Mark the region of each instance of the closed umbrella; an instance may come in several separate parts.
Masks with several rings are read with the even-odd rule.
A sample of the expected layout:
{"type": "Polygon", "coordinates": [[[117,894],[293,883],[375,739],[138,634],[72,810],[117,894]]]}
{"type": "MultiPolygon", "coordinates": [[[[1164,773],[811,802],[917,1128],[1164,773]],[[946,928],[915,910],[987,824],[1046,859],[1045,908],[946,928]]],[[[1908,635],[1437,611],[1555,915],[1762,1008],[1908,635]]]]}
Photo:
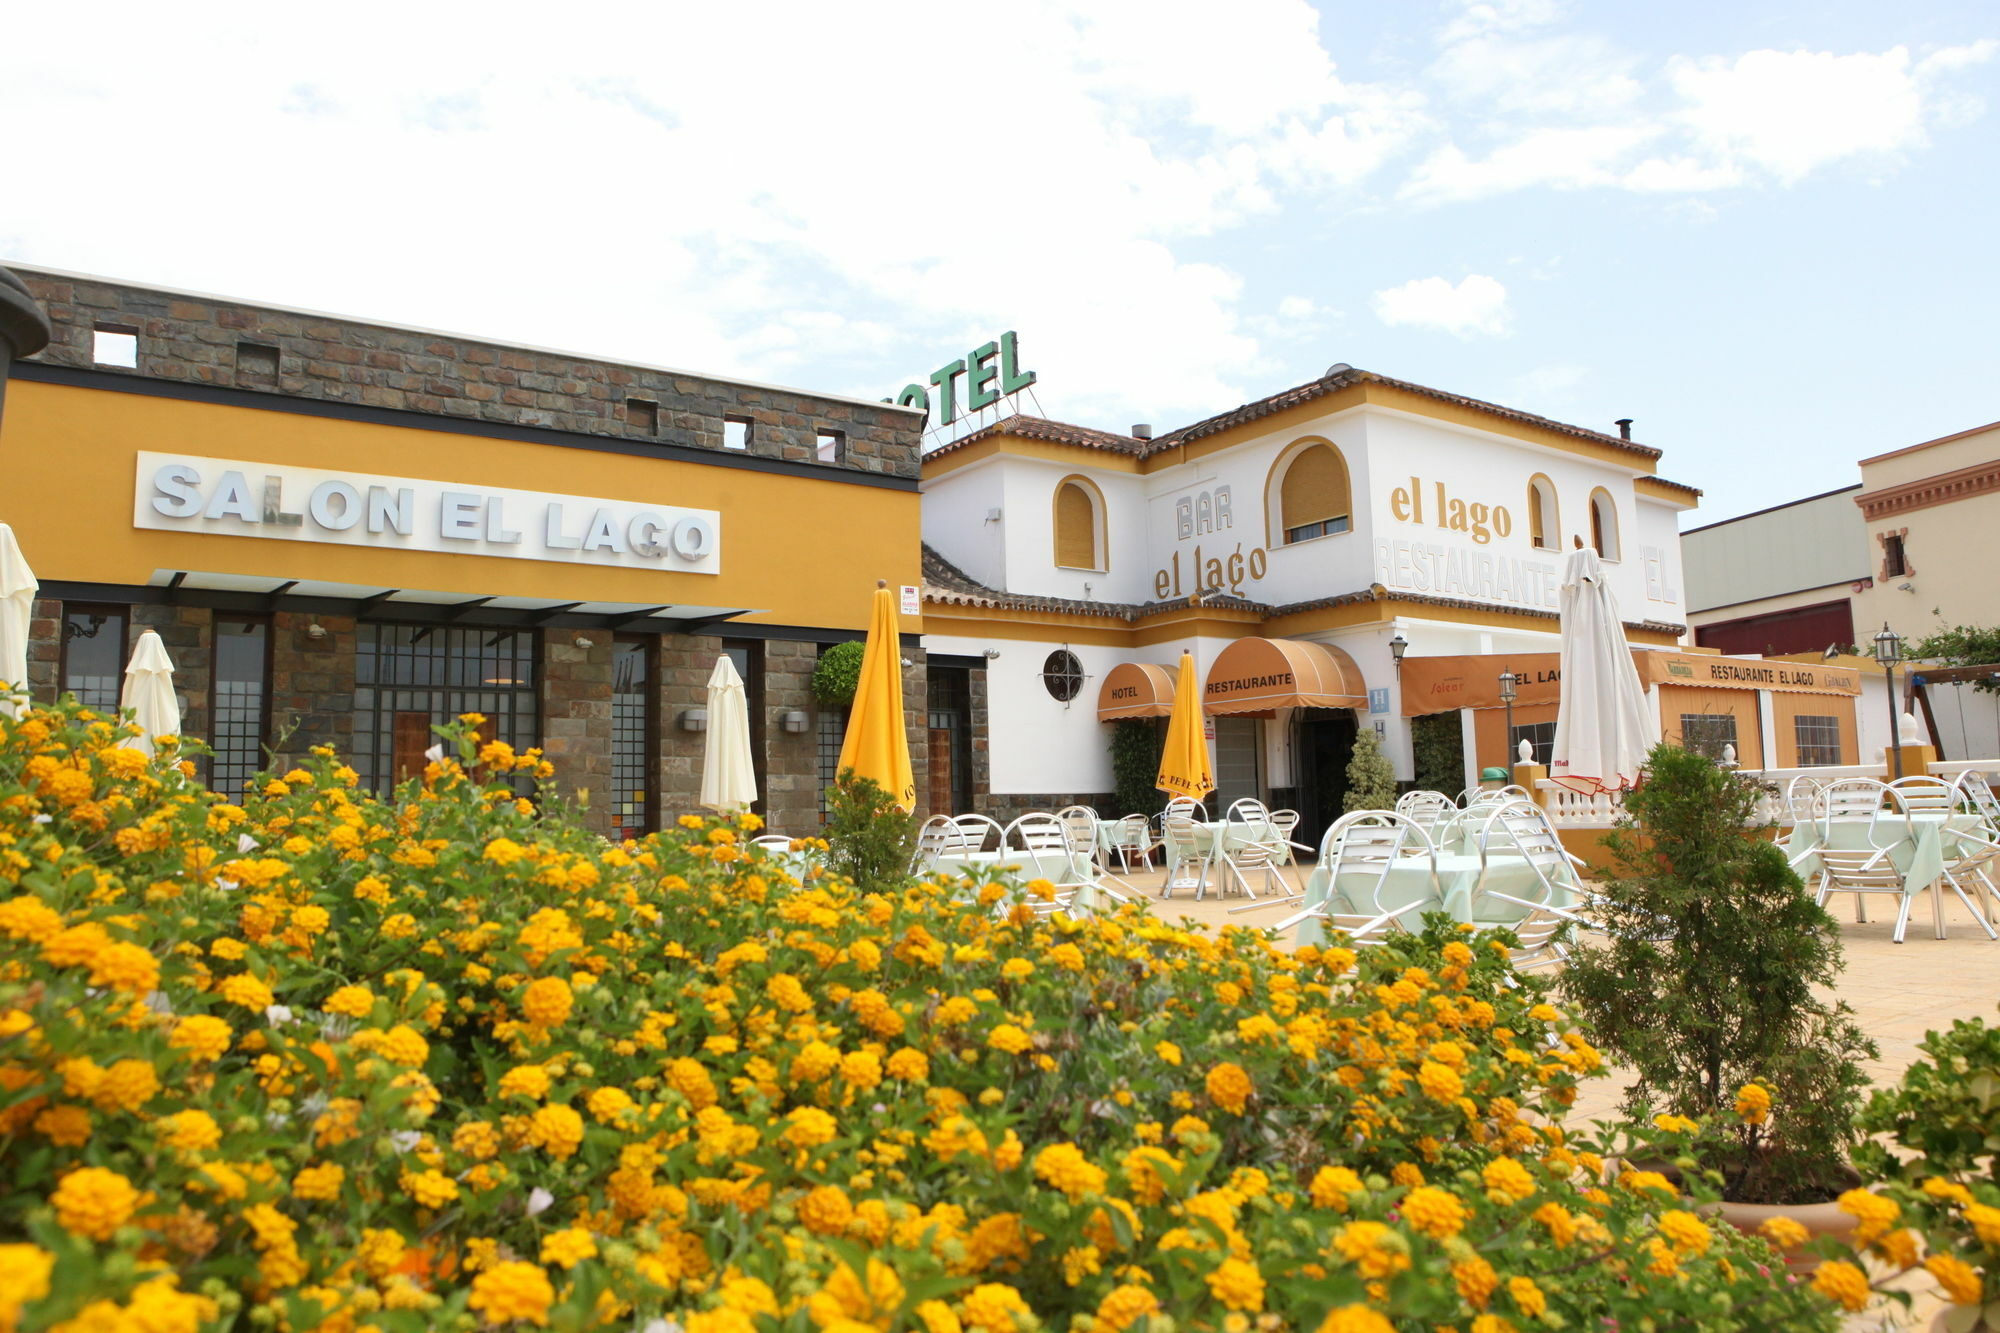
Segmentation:
{"type": "Polygon", "coordinates": [[[1658,740],[1657,720],[1648,705],[1612,592],[1607,585],[1597,551],[1579,547],[1566,558],[1561,589],[1561,688],[1552,751],[1551,777],[1580,792],[1624,790],[1636,785],[1650,747],[1658,740]]]}
{"type": "Polygon", "coordinates": [[[758,798],[750,733],[750,722],[743,683],[731,659],[725,655],[717,660],[707,685],[707,729],[705,735],[700,804],[724,814],[747,808],[758,798]]]}
{"type": "Polygon", "coordinates": [[[124,739],[120,745],[141,750],[150,755],[155,752],[153,737],[163,735],[179,735],[181,723],[180,710],[173,686],[173,665],[158,634],[150,628],[141,634],[125,672],[125,680],[120,702],[121,709],[130,711],[141,735],[124,739]]]}
{"type": "Polygon", "coordinates": [[[0,522],[0,716],[18,717],[23,709],[27,686],[28,637],[34,599],[39,585],[21,552],[11,527],[0,522]]]}
{"type": "Polygon", "coordinates": [[[1156,788],[1174,795],[1200,800],[1216,788],[1204,733],[1203,717],[1200,705],[1201,692],[1192,655],[1184,651],[1178,669],[1176,691],[1164,748],[1155,784],[1156,788]]]}
{"type": "Polygon", "coordinates": [[[896,601],[884,580],[877,583],[860,675],[839,759],[839,768],[873,780],[905,811],[914,811],[916,796],[905,721],[901,673],[901,658],[896,601]]]}

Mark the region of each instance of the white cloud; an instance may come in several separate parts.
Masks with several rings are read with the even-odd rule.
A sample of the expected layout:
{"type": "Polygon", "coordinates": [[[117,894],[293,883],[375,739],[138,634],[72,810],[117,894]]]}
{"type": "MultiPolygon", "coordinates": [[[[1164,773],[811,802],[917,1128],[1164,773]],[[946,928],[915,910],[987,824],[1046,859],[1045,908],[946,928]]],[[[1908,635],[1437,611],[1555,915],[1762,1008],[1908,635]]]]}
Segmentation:
{"type": "Polygon", "coordinates": [[[1632,156],[1656,136],[1658,130],[1638,124],[1573,128],[1553,128],[1534,131],[1498,149],[1482,160],[1473,160],[1452,143],[1427,156],[1400,190],[1401,197],[1422,202],[1465,201],[1536,186],[1571,189],[1618,184],[1632,156]]]}
{"type": "Polygon", "coordinates": [[[1277,308],[1277,315],[1289,319],[1304,319],[1313,315],[1317,309],[1315,302],[1310,298],[1296,295],[1283,298],[1277,308]]]}
{"type": "Polygon", "coordinates": [[[1576,403],[1576,391],[1588,377],[1588,370],[1581,365],[1565,362],[1538,366],[1515,378],[1508,386],[1503,402],[1507,405],[1547,416],[1560,417],[1576,403]]]}
{"type": "Polygon", "coordinates": [[[1913,62],[1907,48],[1899,46],[1878,54],[1759,50],[1731,59],[1676,60],[1670,68],[1671,85],[1685,103],[1676,116],[1698,149],[1720,164],[1747,163],[1790,185],[1819,168],[1844,159],[1897,153],[1927,144],[1926,124],[1937,112],[1934,78],[1989,59],[1996,46],[1991,41],[1941,51],[1921,62],[1913,62]]]}
{"type": "Polygon", "coordinates": [[[1374,293],[1375,312],[1386,325],[1438,330],[1463,338],[1476,334],[1503,335],[1508,328],[1507,293],[1503,284],[1488,275],[1470,274],[1455,285],[1439,276],[1413,280],[1399,286],[1374,293]]]}
{"type": "Polygon", "coordinates": [[[1424,122],[1418,93],[1342,82],[1306,0],[1243,0],[1222,24],[1194,0],[1022,1],[997,23],[990,10],[887,0],[864,10],[799,4],[627,5],[561,24],[528,5],[491,5],[474,24],[450,8],[356,0],[338,23],[249,3],[211,7],[198,34],[156,6],[113,2],[87,11],[44,5],[14,18],[0,60],[0,116],[40,128],[10,150],[9,170],[45,199],[101,199],[112,180],[120,203],[10,217],[15,259],[748,377],[884,394],[1006,328],[1017,328],[1050,410],[1121,417],[1135,404],[1160,417],[1240,400],[1272,361],[1235,271],[1193,250],[1198,241],[1276,214],[1290,196],[1362,181],[1400,151],[1424,122]],[[213,152],[164,152],[164,136],[209,142],[213,152]],[[1113,329],[1172,330],[1171,338],[1109,337],[1113,329]],[[51,60],[48,53],[88,49],[89,61],[51,60]]]}

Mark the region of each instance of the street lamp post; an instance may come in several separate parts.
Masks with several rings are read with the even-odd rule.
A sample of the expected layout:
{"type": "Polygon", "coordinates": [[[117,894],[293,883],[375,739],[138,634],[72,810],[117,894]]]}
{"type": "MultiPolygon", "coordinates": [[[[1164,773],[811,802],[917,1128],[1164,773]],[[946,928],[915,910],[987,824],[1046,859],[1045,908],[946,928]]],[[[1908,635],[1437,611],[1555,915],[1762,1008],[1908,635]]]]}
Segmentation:
{"type": "Polygon", "coordinates": [[[1519,678],[1515,673],[1508,671],[1502,673],[1499,679],[1500,697],[1506,709],[1506,727],[1504,748],[1507,760],[1506,767],[1511,771],[1515,762],[1514,751],[1512,711],[1517,694],[1517,685],[1519,678]]]}
{"type": "Polygon", "coordinates": [[[1896,703],[1894,683],[1895,667],[1903,661],[1903,639],[1892,631],[1885,621],[1882,631],[1875,636],[1873,641],[1876,661],[1884,668],[1890,725],[1892,777],[1899,781],[1904,775],[1901,751],[1900,712],[1896,703]]]}

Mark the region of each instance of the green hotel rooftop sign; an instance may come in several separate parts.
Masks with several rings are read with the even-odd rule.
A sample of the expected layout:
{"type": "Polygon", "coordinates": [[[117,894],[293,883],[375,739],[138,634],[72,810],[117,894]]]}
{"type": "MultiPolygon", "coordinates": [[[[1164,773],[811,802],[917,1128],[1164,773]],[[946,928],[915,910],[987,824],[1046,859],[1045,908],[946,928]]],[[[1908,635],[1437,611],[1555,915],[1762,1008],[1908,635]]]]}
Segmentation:
{"type": "MultiPolygon", "coordinates": [[[[961,415],[971,415],[1037,382],[1035,372],[1020,372],[1016,331],[1007,331],[996,341],[988,342],[932,372],[927,381],[939,391],[938,411],[931,418],[941,425],[950,425],[961,415]],[[962,400],[957,387],[961,377],[965,381],[962,400]]],[[[909,383],[892,401],[901,406],[921,408],[931,414],[930,392],[923,383],[909,383]]]]}

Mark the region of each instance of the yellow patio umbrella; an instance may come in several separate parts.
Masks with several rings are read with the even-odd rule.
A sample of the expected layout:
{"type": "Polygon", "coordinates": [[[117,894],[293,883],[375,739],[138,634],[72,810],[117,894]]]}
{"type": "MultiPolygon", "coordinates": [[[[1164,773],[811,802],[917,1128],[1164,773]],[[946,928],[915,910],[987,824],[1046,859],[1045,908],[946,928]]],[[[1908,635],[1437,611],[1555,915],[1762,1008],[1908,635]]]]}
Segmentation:
{"type": "Polygon", "coordinates": [[[859,679],[839,759],[839,768],[873,780],[905,811],[915,810],[916,796],[904,714],[897,604],[885,581],[877,582],[859,679]]]}
{"type": "Polygon", "coordinates": [[[1170,794],[1200,800],[1216,788],[1205,739],[1200,687],[1192,654],[1184,652],[1179,665],[1174,702],[1155,786],[1170,794]]]}

